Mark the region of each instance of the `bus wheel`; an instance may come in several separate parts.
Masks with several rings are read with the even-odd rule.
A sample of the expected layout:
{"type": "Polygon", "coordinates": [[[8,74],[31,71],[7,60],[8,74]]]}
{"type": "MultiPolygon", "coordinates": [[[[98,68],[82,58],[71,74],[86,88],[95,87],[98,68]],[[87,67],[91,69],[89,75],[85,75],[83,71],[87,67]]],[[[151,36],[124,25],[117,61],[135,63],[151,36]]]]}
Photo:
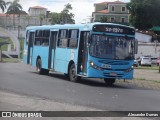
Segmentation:
{"type": "Polygon", "coordinates": [[[42,59],[38,59],[36,65],[36,69],[37,73],[43,75],[47,75],[49,72],[49,70],[41,68],[42,67],[41,60],[42,59]]]}
{"type": "Polygon", "coordinates": [[[110,78],[104,78],[104,80],[107,86],[109,86],[113,85],[116,79],[110,78]]]}
{"type": "Polygon", "coordinates": [[[80,76],[76,76],[76,71],[75,64],[73,64],[70,66],[69,73],[69,80],[73,82],[77,82],[81,80],[81,77],[80,76]]]}

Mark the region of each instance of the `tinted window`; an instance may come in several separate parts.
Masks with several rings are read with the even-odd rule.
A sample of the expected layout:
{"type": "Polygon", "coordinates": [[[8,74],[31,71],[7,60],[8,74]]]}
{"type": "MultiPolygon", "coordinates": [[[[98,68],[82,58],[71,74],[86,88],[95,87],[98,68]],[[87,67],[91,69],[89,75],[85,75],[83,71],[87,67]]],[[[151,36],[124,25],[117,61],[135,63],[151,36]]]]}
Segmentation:
{"type": "Polygon", "coordinates": [[[69,30],[69,47],[72,48],[77,48],[78,39],[79,31],[77,30],[69,30]]]}
{"type": "Polygon", "coordinates": [[[34,44],[38,46],[40,45],[44,46],[48,46],[49,44],[50,30],[37,30],[36,33],[35,37],[35,41],[34,44]]]}
{"type": "Polygon", "coordinates": [[[59,30],[58,41],[58,46],[61,47],[67,47],[68,45],[68,40],[67,36],[68,34],[68,30],[59,30]]]}

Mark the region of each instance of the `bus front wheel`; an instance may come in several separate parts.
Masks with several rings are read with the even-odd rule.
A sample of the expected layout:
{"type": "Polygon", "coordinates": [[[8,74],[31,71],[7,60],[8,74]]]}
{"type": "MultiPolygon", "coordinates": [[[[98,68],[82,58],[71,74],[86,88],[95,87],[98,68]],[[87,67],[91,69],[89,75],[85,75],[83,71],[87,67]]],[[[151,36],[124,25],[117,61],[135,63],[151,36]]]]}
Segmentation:
{"type": "Polygon", "coordinates": [[[110,86],[114,84],[116,79],[110,78],[104,78],[104,80],[107,86],[110,86]]]}
{"type": "Polygon", "coordinates": [[[42,67],[41,59],[38,59],[36,65],[36,70],[38,74],[42,75],[46,75],[50,72],[48,71],[50,70],[44,69],[42,67]]]}
{"type": "Polygon", "coordinates": [[[77,82],[81,80],[81,77],[76,75],[76,71],[75,64],[73,64],[70,66],[69,73],[69,80],[73,82],[77,82]]]}

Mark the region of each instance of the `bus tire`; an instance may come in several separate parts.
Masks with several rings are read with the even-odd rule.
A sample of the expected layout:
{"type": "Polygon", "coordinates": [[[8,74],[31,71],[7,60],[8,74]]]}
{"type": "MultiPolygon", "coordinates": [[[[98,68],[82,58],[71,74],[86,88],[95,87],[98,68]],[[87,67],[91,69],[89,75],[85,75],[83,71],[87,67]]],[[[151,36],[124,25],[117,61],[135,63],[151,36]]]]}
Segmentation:
{"type": "Polygon", "coordinates": [[[43,75],[48,75],[49,71],[50,70],[44,69],[42,67],[41,59],[38,59],[36,65],[36,70],[38,74],[43,75]]]}
{"type": "Polygon", "coordinates": [[[81,77],[76,75],[76,71],[75,64],[71,64],[71,67],[70,65],[68,76],[69,74],[69,80],[73,82],[79,82],[81,79],[81,77]]]}
{"type": "Polygon", "coordinates": [[[110,86],[114,84],[116,79],[112,78],[104,78],[104,80],[107,86],[110,86]]]}

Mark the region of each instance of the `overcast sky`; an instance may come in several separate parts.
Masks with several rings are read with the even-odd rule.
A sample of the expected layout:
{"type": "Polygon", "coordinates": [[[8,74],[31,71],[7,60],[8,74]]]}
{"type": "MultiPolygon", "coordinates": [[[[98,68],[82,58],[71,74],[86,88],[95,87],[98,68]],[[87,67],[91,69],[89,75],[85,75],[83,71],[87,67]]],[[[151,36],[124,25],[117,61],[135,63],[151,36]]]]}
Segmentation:
{"type": "MultiPolygon", "coordinates": [[[[20,0],[20,4],[22,5],[24,11],[25,10],[28,14],[28,12],[29,7],[37,6],[41,6],[47,8],[49,11],[54,12],[59,12],[63,10],[65,4],[70,3],[72,5],[73,9],[71,12],[74,14],[75,14],[75,19],[76,23],[80,23],[83,22],[89,18],[89,16],[91,16],[94,11],[94,3],[104,2],[106,1],[110,1],[112,2],[117,0],[20,0]]],[[[123,2],[130,2],[130,0],[120,0],[123,2]]],[[[12,0],[3,0],[6,1],[14,1],[12,0]]]]}

